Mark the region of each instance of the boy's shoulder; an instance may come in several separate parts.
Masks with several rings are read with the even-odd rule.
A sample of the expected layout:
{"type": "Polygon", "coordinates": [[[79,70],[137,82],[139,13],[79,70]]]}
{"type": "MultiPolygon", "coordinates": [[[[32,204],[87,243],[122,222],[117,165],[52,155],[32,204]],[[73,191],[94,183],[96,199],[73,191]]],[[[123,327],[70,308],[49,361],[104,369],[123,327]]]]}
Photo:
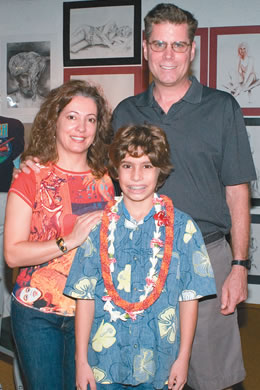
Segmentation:
{"type": "Polygon", "coordinates": [[[174,207],[174,228],[175,236],[182,237],[186,237],[188,233],[189,237],[197,236],[196,237],[196,239],[202,240],[202,234],[198,225],[197,224],[190,215],[174,207]]]}
{"type": "Polygon", "coordinates": [[[176,226],[180,226],[185,225],[188,221],[192,221],[196,226],[196,224],[192,217],[188,214],[175,207],[174,208],[174,223],[176,226]]]}

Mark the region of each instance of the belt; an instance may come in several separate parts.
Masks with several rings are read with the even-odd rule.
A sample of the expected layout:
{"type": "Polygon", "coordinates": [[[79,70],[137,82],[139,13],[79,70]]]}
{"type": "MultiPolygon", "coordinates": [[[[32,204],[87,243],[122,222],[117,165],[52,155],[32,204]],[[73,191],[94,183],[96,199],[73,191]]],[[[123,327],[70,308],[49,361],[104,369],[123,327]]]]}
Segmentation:
{"type": "Polygon", "coordinates": [[[218,231],[217,231],[215,232],[214,232],[203,235],[204,240],[205,244],[206,245],[207,245],[220,239],[225,236],[224,235],[222,232],[218,231]]]}

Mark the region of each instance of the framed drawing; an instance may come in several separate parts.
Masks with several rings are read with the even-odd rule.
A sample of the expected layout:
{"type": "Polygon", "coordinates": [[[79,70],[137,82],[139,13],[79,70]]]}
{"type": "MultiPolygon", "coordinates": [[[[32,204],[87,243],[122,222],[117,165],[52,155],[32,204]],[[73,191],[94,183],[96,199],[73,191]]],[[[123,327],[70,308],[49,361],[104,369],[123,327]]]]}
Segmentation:
{"type": "Polygon", "coordinates": [[[106,97],[113,110],[117,105],[117,104],[125,98],[141,92],[147,87],[145,85],[146,81],[142,78],[143,70],[141,66],[139,67],[111,67],[77,68],[64,68],[64,81],[67,81],[71,79],[79,79],[88,81],[99,85],[102,89],[106,97]]]}
{"type": "Polygon", "coordinates": [[[195,57],[191,65],[191,74],[195,76],[202,84],[207,85],[208,85],[208,37],[209,29],[207,28],[198,28],[196,32],[195,38],[194,40],[196,44],[196,52],[195,57]]]}
{"type": "Polygon", "coordinates": [[[252,206],[260,206],[260,156],[259,152],[260,148],[260,118],[245,118],[245,122],[249,139],[252,154],[255,166],[257,176],[257,180],[251,182],[251,202],[252,206]]]}
{"type": "Polygon", "coordinates": [[[249,251],[249,257],[251,261],[251,269],[248,274],[248,283],[253,284],[260,284],[260,209],[256,208],[253,208],[251,212],[251,231],[249,251]]]}
{"type": "Polygon", "coordinates": [[[2,72],[1,73],[1,111],[4,116],[16,118],[26,123],[32,122],[41,104],[53,85],[55,76],[57,72],[53,65],[58,63],[55,44],[55,38],[51,35],[40,35],[33,38],[25,35],[26,36],[10,36],[1,41],[1,52],[2,54],[0,59],[2,72]]]}
{"type": "Polygon", "coordinates": [[[87,1],[64,2],[63,7],[63,41],[64,67],[73,66],[124,65],[137,64],[141,64],[141,0],[89,0],[87,1]]]}
{"type": "Polygon", "coordinates": [[[244,115],[251,116],[255,116],[260,115],[260,53],[258,49],[260,45],[260,25],[256,26],[228,27],[210,28],[210,86],[229,92],[236,98],[243,111],[244,115]]]}

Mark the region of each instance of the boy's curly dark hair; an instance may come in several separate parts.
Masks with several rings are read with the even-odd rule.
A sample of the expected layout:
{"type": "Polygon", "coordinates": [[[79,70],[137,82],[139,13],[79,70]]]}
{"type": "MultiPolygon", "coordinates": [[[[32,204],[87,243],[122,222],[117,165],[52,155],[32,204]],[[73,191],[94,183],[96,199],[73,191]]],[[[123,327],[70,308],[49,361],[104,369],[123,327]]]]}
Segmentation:
{"type": "Polygon", "coordinates": [[[157,188],[161,187],[173,169],[173,166],[170,159],[170,148],[165,134],[163,130],[156,126],[143,124],[145,125],[132,125],[121,127],[115,134],[113,141],[109,147],[109,161],[108,165],[110,174],[114,179],[118,179],[118,170],[120,163],[125,157],[127,153],[133,157],[141,157],[143,154],[148,156],[153,166],[160,168],[160,171],[158,179],[157,188]]]}

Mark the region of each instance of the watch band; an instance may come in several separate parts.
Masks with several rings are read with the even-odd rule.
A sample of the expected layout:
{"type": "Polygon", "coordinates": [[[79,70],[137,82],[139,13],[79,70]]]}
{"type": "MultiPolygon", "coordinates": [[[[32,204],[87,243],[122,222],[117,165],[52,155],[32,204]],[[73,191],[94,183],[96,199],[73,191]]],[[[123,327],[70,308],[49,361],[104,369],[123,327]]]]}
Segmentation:
{"type": "Polygon", "coordinates": [[[234,265],[238,265],[243,266],[249,270],[251,269],[251,261],[248,259],[244,260],[233,260],[231,264],[232,266],[234,265]]]}
{"type": "Polygon", "coordinates": [[[68,249],[67,251],[67,247],[63,238],[61,237],[60,237],[56,239],[56,243],[59,248],[63,253],[67,253],[68,249]]]}

